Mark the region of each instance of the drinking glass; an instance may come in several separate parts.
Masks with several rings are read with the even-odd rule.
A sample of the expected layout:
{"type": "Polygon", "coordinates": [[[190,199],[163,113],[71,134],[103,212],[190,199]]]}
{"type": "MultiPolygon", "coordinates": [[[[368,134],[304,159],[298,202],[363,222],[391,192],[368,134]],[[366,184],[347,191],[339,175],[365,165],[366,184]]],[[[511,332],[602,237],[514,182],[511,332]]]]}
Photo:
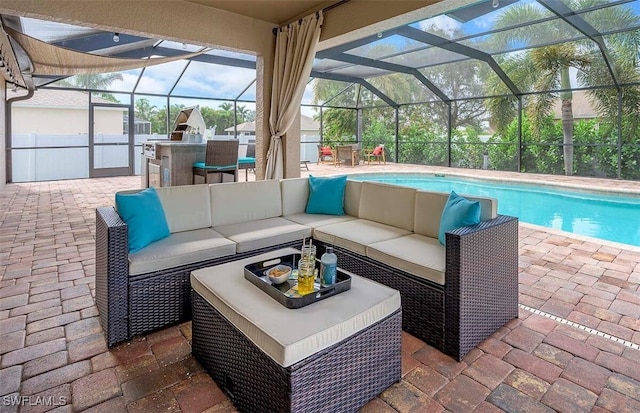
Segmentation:
{"type": "Polygon", "coordinates": [[[302,249],[301,250],[301,261],[307,261],[311,263],[315,266],[316,254],[316,247],[317,246],[309,244],[311,245],[303,245],[302,249]]]}
{"type": "Polygon", "coordinates": [[[315,262],[307,260],[301,259],[298,264],[298,292],[301,296],[314,292],[315,270],[315,262]]]}

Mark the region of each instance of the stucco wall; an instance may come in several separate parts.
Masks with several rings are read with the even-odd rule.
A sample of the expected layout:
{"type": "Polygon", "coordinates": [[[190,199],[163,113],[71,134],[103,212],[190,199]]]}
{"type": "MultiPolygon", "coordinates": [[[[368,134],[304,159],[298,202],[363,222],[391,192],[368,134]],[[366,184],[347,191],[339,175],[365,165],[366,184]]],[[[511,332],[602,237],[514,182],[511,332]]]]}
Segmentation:
{"type": "Polygon", "coordinates": [[[6,84],[4,79],[0,79],[0,137],[1,135],[0,144],[0,191],[4,188],[6,184],[6,126],[5,122],[6,114],[6,84]]]}
{"type": "Polygon", "coordinates": [[[94,134],[111,134],[118,135],[123,133],[123,108],[96,108],[94,116],[94,134]]]}
{"type": "Polygon", "coordinates": [[[78,108],[74,109],[46,108],[17,106],[15,103],[12,108],[12,134],[27,134],[31,133],[42,134],[88,134],[88,109],[83,110],[78,108]]]}
{"type": "MultiPolygon", "coordinates": [[[[67,135],[74,134],[88,134],[89,120],[89,114],[88,109],[74,108],[53,108],[29,107],[14,105],[12,109],[12,134],[26,134],[30,133],[43,134],[63,134],[67,135]]],[[[123,134],[123,109],[96,108],[95,133],[114,134],[123,134]]]]}

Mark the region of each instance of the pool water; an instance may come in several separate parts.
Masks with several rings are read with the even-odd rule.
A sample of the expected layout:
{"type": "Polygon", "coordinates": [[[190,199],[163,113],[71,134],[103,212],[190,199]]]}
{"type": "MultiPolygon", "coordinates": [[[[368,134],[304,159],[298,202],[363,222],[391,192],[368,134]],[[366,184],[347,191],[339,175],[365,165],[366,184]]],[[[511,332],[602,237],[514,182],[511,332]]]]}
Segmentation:
{"type": "Polygon", "coordinates": [[[507,183],[484,180],[453,178],[429,175],[375,174],[349,175],[351,180],[374,181],[412,187],[418,189],[442,192],[454,191],[459,194],[480,195],[498,199],[498,213],[518,217],[520,221],[574,233],[631,245],[640,246],[640,196],[608,194],[546,186],[538,186],[522,183],[507,183]]]}

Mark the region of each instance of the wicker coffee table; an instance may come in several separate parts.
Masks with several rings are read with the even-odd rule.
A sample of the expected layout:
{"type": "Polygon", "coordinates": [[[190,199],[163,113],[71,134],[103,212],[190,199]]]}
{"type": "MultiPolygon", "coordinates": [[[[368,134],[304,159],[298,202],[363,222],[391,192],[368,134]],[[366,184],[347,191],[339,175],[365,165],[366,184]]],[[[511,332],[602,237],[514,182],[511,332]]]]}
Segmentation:
{"type": "Polygon", "coordinates": [[[282,249],[247,259],[194,271],[191,275],[193,320],[192,353],[241,412],[333,412],[356,411],[386,388],[401,379],[401,316],[400,297],[397,291],[355,275],[350,290],[299,309],[287,309],[244,278],[243,269],[246,264],[297,252],[293,249],[282,249]]]}

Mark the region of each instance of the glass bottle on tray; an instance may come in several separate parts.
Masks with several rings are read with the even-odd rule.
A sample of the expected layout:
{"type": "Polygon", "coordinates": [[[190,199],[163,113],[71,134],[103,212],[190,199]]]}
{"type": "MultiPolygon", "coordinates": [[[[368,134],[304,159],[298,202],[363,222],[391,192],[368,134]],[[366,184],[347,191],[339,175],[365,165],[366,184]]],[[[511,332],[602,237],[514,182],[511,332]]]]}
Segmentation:
{"type": "Polygon", "coordinates": [[[328,246],[325,253],[321,256],[320,279],[321,285],[325,287],[335,284],[336,280],[337,270],[337,256],[333,251],[333,247],[328,246]]]}

